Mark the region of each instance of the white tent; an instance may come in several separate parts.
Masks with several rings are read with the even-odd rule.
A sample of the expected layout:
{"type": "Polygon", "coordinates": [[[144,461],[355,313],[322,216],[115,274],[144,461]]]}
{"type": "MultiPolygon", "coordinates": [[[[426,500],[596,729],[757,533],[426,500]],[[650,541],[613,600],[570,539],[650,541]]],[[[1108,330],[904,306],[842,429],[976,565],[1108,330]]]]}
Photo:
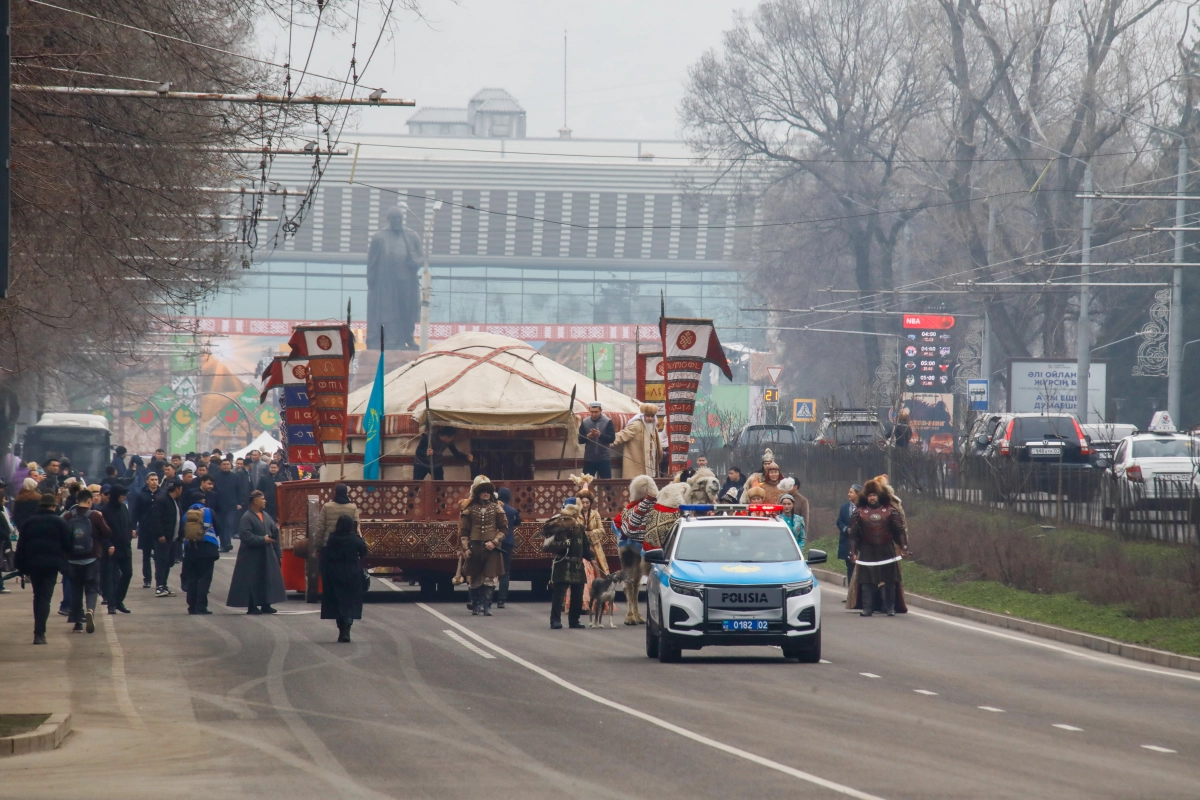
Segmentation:
{"type": "MultiPolygon", "coordinates": [[[[469,332],[449,337],[418,358],[384,377],[384,415],[410,416],[417,425],[424,425],[426,389],[434,423],[476,430],[517,431],[575,424],[575,416],[586,412],[594,392],[607,414],[634,415],[640,411],[638,402],[601,384],[594,389],[592,379],[548,358],[521,340],[489,333],[469,332]],[[568,408],[572,388],[576,389],[574,408],[568,408]]],[[[373,387],[369,384],[350,394],[348,401],[350,415],[364,415],[373,387]]]]}
{"type": "Polygon", "coordinates": [[[238,458],[245,458],[251,451],[256,450],[269,455],[273,455],[278,450],[282,449],[283,445],[280,441],[264,431],[246,447],[235,452],[231,455],[235,460],[238,458]]]}

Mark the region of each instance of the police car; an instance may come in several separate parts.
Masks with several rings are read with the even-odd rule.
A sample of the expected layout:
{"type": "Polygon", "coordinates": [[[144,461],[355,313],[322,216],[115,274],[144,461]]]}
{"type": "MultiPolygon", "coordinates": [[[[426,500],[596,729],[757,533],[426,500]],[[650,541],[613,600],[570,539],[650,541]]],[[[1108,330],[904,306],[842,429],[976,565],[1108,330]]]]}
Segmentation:
{"type": "Polygon", "coordinates": [[[807,563],[788,526],[775,516],[783,507],[768,505],[685,506],[662,549],[645,552],[645,561],[652,565],[647,591],[646,654],[663,662],[679,661],[683,649],[694,650],[713,645],[773,645],[781,647],[783,657],[809,663],[821,660],[820,592],[808,564],[825,563],[826,553],[810,549],[807,563]]]}

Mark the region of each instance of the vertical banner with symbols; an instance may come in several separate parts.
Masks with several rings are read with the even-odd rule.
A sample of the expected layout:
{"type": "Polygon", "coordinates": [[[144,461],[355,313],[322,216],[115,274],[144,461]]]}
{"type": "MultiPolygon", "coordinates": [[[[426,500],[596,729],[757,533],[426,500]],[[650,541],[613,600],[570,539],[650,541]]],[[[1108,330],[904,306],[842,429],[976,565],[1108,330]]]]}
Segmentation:
{"type": "Polygon", "coordinates": [[[665,376],[667,427],[669,446],[669,469],[672,475],[682,471],[687,463],[696,398],[702,370],[706,362],[716,364],[728,378],[732,379],[732,373],[717,337],[712,320],[669,318],[664,315],[660,318],[660,333],[662,338],[665,376]]]}
{"type": "Polygon", "coordinates": [[[665,387],[665,380],[666,376],[664,359],[662,352],[652,353],[639,352],[637,356],[636,375],[636,395],[639,401],[662,404],[666,400],[665,387]]]}

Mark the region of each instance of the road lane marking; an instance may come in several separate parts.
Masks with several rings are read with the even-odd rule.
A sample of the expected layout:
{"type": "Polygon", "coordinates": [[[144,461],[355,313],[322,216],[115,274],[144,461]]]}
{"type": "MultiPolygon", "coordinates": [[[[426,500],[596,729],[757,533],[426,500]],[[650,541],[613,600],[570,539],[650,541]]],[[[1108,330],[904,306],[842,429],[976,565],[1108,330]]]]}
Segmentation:
{"type": "Polygon", "coordinates": [[[145,730],[145,722],[136,710],[130,696],[125,668],[125,660],[122,647],[117,636],[112,615],[101,614],[101,622],[111,654],[111,668],[115,698],[122,714],[136,730],[145,730]]]}
{"type": "Polygon", "coordinates": [[[1080,732],[1084,729],[1078,727],[1066,724],[1056,723],[1053,727],[1068,731],[1076,732],[1080,732]]]}
{"type": "Polygon", "coordinates": [[[978,706],[979,709],[991,712],[998,713],[1007,713],[1002,709],[998,708],[989,706],[978,706]]]}
{"type": "Polygon", "coordinates": [[[1119,657],[1107,656],[1076,650],[1049,642],[1030,639],[996,630],[965,623],[933,614],[920,612],[909,609],[909,615],[981,633],[1059,652],[1111,666],[1190,680],[1200,681],[1200,674],[1143,665],[1119,657]]]}
{"type": "Polygon", "coordinates": [[[824,659],[820,659],[818,663],[825,664],[832,664],[833,662],[824,659]]]}
{"type": "Polygon", "coordinates": [[[919,689],[912,690],[916,693],[928,696],[937,696],[938,693],[929,690],[919,689]]]}
{"type": "Polygon", "coordinates": [[[419,607],[476,641],[513,662],[580,696],[701,744],[837,793],[862,800],[882,800],[882,798],[786,765],[707,737],[639,710],[605,698],[566,680],[553,673],[526,660],[497,645],[424,603],[416,603],[419,607]]]}
{"type": "Polygon", "coordinates": [[[1171,749],[1154,745],[1144,745],[1146,744],[1140,746],[1145,749],[1160,753],[1169,754],[1174,754],[1178,751],[1171,749]]]}
{"type": "Polygon", "coordinates": [[[495,656],[463,638],[452,630],[444,630],[443,632],[451,638],[469,650],[487,659],[494,659],[495,656]]]}
{"type": "Polygon", "coordinates": [[[877,674],[866,672],[860,672],[859,674],[864,677],[875,679],[881,678],[881,676],[877,674]]]}

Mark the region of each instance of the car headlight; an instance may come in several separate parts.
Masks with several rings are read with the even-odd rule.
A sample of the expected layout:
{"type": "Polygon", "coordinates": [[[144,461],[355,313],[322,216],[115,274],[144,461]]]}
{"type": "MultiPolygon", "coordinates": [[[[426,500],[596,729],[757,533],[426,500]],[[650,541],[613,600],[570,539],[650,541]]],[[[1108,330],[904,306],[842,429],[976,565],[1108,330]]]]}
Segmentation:
{"type": "Polygon", "coordinates": [[[678,594],[687,595],[703,599],[703,585],[687,583],[671,578],[669,580],[669,586],[671,590],[678,594]]]}
{"type": "Polygon", "coordinates": [[[811,592],[814,586],[814,580],[810,578],[804,581],[796,583],[784,585],[785,597],[793,597],[805,595],[811,592]]]}

